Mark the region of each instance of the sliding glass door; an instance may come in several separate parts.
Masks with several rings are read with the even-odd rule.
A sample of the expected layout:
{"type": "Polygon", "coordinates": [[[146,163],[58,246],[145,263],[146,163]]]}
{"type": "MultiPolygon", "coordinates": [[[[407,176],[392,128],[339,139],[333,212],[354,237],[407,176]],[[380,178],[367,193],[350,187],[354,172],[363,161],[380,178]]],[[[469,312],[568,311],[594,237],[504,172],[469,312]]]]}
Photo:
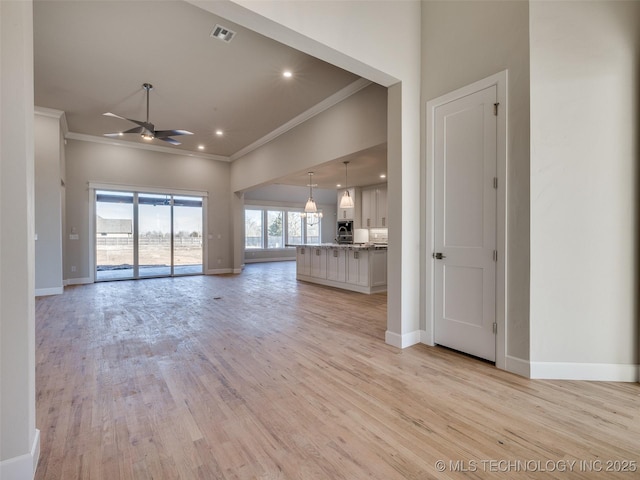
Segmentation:
{"type": "Polygon", "coordinates": [[[96,190],[95,208],[96,242],[95,246],[96,258],[96,281],[199,274],[203,274],[203,197],[152,193],[96,190]]]}
{"type": "Polygon", "coordinates": [[[133,235],[134,215],[134,193],[130,192],[104,191],[97,191],[95,209],[96,243],[96,280],[134,279],[134,239],[133,235]]]}
{"type": "Polygon", "coordinates": [[[202,273],[203,267],[203,238],[202,233],[203,203],[202,198],[181,196],[173,196],[173,256],[174,274],[191,274],[202,273]]]}
{"type": "Polygon", "coordinates": [[[172,254],[171,241],[172,225],[171,212],[172,208],[170,195],[163,195],[140,193],[138,197],[138,223],[137,236],[139,277],[158,276],[170,276],[172,272],[172,254]]]}

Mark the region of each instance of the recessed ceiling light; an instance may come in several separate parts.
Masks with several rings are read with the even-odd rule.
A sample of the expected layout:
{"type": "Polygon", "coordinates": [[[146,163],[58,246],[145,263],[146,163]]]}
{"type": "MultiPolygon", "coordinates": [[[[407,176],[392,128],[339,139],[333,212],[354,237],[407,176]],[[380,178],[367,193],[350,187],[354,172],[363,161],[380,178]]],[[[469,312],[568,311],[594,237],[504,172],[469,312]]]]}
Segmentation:
{"type": "Polygon", "coordinates": [[[204,148],[204,145],[198,145],[198,149],[200,150],[204,150],[205,146],[204,148]]]}
{"type": "Polygon", "coordinates": [[[380,177],[381,178],[383,179],[386,178],[386,174],[381,174],[380,177]]]}
{"type": "Polygon", "coordinates": [[[291,78],[293,75],[291,71],[290,70],[286,70],[283,72],[283,76],[286,78],[291,78]]]}
{"type": "Polygon", "coordinates": [[[337,188],[341,188],[341,184],[336,184],[336,186],[337,188]]]}
{"type": "Polygon", "coordinates": [[[221,136],[223,135],[223,131],[221,130],[216,130],[216,135],[221,136]]]}

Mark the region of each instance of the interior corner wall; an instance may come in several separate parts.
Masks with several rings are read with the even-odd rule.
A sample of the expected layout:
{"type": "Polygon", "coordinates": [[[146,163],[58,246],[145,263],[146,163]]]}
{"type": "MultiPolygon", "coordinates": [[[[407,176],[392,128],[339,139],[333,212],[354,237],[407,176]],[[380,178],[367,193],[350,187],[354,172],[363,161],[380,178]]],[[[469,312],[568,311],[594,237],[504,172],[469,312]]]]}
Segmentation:
{"type": "Polygon", "coordinates": [[[35,283],[36,295],[62,294],[63,288],[62,239],[62,211],[61,184],[62,172],[60,119],[54,116],[42,115],[36,112],[34,125],[35,131],[35,233],[38,237],[35,241],[35,283]]]}
{"type": "MultiPolygon", "coordinates": [[[[507,305],[506,344],[507,365],[510,359],[525,362],[529,360],[529,151],[529,20],[528,3],[523,1],[506,2],[502,1],[429,1],[423,3],[422,58],[422,104],[426,109],[426,102],[504,70],[508,69],[507,154],[507,258],[507,305]]],[[[425,317],[427,324],[422,328],[429,328],[432,320],[431,308],[427,304],[425,317]]]]}
{"type": "Polygon", "coordinates": [[[0,478],[7,480],[33,478],[39,455],[39,435],[36,428],[34,267],[34,151],[33,36],[33,7],[30,1],[1,2],[0,7],[0,136],[0,413],[0,478]]]}
{"type": "Polygon", "coordinates": [[[638,347],[639,314],[638,251],[639,247],[640,105],[640,1],[549,2],[533,0],[530,4],[531,68],[531,354],[532,377],[638,381],[638,347]]]}
{"type": "Polygon", "coordinates": [[[231,248],[230,214],[229,163],[179,153],[173,154],[115,145],[68,139],[66,151],[66,237],[74,228],[79,236],[79,240],[67,240],[66,262],[65,269],[68,283],[87,283],[92,276],[90,270],[90,244],[93,240],[90,230],[90,211],[89,182],[131,186],[200,191],[208,191],[207,206],[207,251],[208,265],[204,266],[205,273],[210,272],[230,271],[233,267],[233,254],[231,248]],[[76,272],[71,272],[71,266],[76,267],[76,272]]]}

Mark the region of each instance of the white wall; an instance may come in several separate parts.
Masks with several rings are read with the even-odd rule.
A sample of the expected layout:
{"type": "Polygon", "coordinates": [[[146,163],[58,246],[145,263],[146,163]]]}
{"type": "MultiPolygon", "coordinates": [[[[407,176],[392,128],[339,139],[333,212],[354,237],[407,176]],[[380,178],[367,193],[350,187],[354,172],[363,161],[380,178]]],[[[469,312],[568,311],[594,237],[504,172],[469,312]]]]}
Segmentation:
{"type": "Polygon", "coordinates": [[[65,269],[69,283],[81,283],[90,278],[90,243],[92,239],[89,220],[90,209],[88,182],[136,186],[208,192],[207,211],[208,233],[214,237],[208,240],[208,262],[204,272],[216,270],[231,271],[233,256],[231,238],[229,171],[229,163],[179,153],[173,154],[120,146],[68,139],[66,151],[67,177],[66,186],[67,226],[66,237],[75,228],[80,236],[80,240],[68,240],[65,269]],[[76,273],[71,272],[71,266],[76,266],[76,273]]]}
{"type": "Polygon", "coordinates": [[[639,339],[638,310],[639,189],[640,73],[640,2],[535,2],[530,3],[531,67],[531,344],[532,376],[637,380],[639,339]]]}
{"type": "Polygon", "coordinates": [[[30,1],[11,2],[1,1],[0,6],[0,137],[0,414],[0,477],[4,480],[19,480],[33,478],[39,453],[39,434],[35,427],[35,336],[34,303],[34,133],[33,82],[33,16],[32,5],[30,1]]]}
{"type": "MultiPolygon", "coordinates": [[[[423,3],[422,76],[423,105],[428,101],[504,70],[508,69],[507,156],[507,273],[506,353],[508,358],[529,361],[529,122],[529,46],[528,39],[529,15],[527,2],[481,1],[427,2],[423,3]]],[[[430,330],[432,306],[425,304],[425,329],[430,330]]]]}
{"type": "Polygon", "coordinates": [[[62,146],[63,140],[61,132],[60,118],[63,112],[50,111],[39,108],[36,112],[35,121],[35,232],[37,236],[35,243],[35,281],[36,295],[60,294],[63,290],[62,229],[62,190],[61,183],[62,175],[61,168],[63,164],[61,155],[64,151],[62,146]]]}

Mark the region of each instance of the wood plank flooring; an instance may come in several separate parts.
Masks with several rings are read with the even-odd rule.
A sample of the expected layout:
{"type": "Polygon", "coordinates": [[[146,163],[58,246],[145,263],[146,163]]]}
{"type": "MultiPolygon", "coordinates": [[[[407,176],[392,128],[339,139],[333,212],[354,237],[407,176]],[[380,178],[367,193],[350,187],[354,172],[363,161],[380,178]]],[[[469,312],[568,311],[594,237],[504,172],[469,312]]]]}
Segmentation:
{"type": "Polygon", "coordinates": [[[242,275],[188,277],[105,283],[68,287],[63,295],[36,299],[37,425],[41,432],[41,453],[36,479],[337,479],[522,478],[640,478],[640,388],[638,384],[528,380],[447,350],[418,345],[401,351],[385,344],[386,294],[362,295],[295,281],[295,263],[249,264],[242,275]],[[608,461],[635,462],[636,472],[603,472],[608,466],[617,471],[624,467],[608,461]]]}

